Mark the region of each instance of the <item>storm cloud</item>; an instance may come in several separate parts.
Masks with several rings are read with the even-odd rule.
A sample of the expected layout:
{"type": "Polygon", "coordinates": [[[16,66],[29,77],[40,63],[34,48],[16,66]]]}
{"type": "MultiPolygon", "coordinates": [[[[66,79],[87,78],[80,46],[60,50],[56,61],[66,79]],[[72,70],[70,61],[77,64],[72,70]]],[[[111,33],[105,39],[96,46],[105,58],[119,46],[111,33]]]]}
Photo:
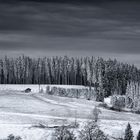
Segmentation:
{"type": "Polygon", "coordinates": [[[122,1],[124,2],[109,2],[103,3],[82,4],[56,3],[41,3],[31,2],[9,3],[1,3],[0,8],[0,50],[1,54],[13,55],[17,55],[21,54],[37,56],[64,55],[81,56],[85,55],[91,56],[91,55],[107,57],[115,57],[121,60],[121,61],[125,61],[139,65],[140,43],[140,3],[138,2],[122,1]]]}

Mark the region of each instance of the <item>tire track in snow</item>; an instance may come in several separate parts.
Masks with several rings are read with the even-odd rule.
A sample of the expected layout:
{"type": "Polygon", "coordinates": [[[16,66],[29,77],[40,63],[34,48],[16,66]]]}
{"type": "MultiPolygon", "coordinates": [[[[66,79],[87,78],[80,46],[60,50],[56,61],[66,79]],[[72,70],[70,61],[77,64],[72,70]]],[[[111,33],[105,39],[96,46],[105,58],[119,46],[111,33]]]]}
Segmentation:
{"type": "Polygon", "coordinates": [[[44,97],[42,97],[38,95],[32,95],[34,98],[43,102],[46,103],[57,105],[69,108],[70,107],[75,109],[76,108],[78,107],[75,105],[69,105],[65,103],[60,103],[60,102],[49,99],[48,99],[44,97]]]}
{"type": "MultiPolygon", "coordinates": [[[[43,118],[46,119],[44,118],[49,119],[57,119],[61,120],[62,118],[62,120],[66,119],[75,120],[75,117],[60,117],[48,115],[33,114],[27,113],[22,113],[8,112],[0,112],[0,116],[3,115],[3,116],[6,115],[13,116],[11,115],[15,116],[13,115],[18,116],[19,116],[23,117],[21,116],[26,117],[39,118],[43,118]]],[[[81,118],[76,118],[79,120],[87,120],[89,119],[81,118]]]]}

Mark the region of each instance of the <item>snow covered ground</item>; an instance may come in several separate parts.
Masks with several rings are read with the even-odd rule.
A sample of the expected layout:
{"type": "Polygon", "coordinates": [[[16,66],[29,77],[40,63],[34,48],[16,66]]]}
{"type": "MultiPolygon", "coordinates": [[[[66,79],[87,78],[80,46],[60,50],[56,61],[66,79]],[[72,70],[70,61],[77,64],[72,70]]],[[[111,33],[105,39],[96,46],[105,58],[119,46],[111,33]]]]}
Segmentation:
{"type": "MultiPolygon", "coordinates": [[[[67,98],[65,97],[52,96],[50,95],[37,93],[38,89],[38,85],[0,85],[0,133],[1,131],[0,139],[6,138],[9,134],[13,134],[17,136],[21,136],[23,140],[50,140],[53,129],[43,129],[34,127],[32,126],[37,125],[40,123],[45,124],[49,126],[66,124],[75,121],[75,117],[80,124],[87,121],[90,117],[91,112],[95,105],[98,106],[100,103],[95,102],[82,99],[67,98]],[[29,87],[36,93],[28,95],[21,92],[19,92],[29,87]]],[[[100,127],[105,133],[111,137],[119,137],[123,136],[125,128],[128,122],[131,124],[135,134],[135,136],[140,129],[140,115],[124,112],[117,112],[109,110],[102,108],[100,108],[102,112],[99,122],[100,127]]],[[[62,86],[60,87],[71,88],[85,88],[82,86],[62,86]]],[[[108,104],[109,99],[105,100],[108,104]]],[[[43,84],[44,88],[47,86],[43,84]]]]}

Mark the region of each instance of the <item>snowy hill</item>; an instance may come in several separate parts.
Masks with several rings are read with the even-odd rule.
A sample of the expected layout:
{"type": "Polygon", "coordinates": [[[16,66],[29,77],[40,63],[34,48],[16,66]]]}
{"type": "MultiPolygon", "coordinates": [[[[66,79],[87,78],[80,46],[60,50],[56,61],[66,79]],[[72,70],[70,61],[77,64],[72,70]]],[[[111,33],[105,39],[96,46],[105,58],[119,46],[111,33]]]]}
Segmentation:
{"type": "MultiPolygon", "coordinates": [[[[1,85],[0,88],[0,133],[1,131],[0,139],[6,138],[11,133],[15,135],[21,136],[23,140],[46,140],[44,139],[50,140],[53,129],[43,129],[34,127],[32,126],[36,125],[40,123],[45,124],[49,126],[66,124],[73,122],[77,117],[77,120],[81,125],[89,119],[91,112],[94,107],[99,105],[100,103],[95,102],[82,99],[67,98],[65,97],[52,96],[50,95],[37,93],[28,95],[21,92],[20,91],[28,87],[32,88],[36,91],[38,90],[38,86],[32,85],[1,85]]],[[[140,116],[136,114],[129,113],[123,112],[117,112],[105,109],[100,107],[102,113],[100,116],[99,124],[101,129],[108,135],[111,137],[119,137],[123,136],[127,123],[130,122],[134,131],[135,136],[140,128],[140,116]]],[[[82,86],[73,86],[71,87],[78,88],[85,88],[82,86]]],[[[66,88],[70,88],[71,86],[62,86],[66,88]]]]}

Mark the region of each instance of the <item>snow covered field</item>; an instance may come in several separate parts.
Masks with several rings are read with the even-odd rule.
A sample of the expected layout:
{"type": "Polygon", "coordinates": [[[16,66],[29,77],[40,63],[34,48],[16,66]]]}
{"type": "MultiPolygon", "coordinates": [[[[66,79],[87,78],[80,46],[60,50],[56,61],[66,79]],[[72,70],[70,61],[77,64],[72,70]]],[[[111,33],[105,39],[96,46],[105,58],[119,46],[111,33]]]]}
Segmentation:
{"type": "MultiPolygon", "coordinates": [[[[98,107],[99,103],[82,99],[67,98],[65,97],[51,96],[51,95],[36,93],[39,89],[38,85],[0,85],[0,133],[1,131],[0,139],[6,138],[9,134],[13,134],[17,136],[21,136],[23,140],[50,140],[53,129],[43,129],[34,127],[32,126],[37,125],[40,123],[45,124],[49,126],[66,124],[75,121],[75,117],[80,124],[87,121],[90,116],[90,114],[95,105],[98,107]],[[24,90],[29,87],[29,88],[33,89],[34,94],[27,95],[20,91],[24,90]]],[[[125,128],[128,122],[131,124],[135,135],[137,134],[138,130],[140,130],[140,115],[129,113],[123,112],[117,112],[109,110],[102,108],[100,108],[102,112],[100,116],[99,124],[101,129],[107,134],[112,137],[119,137],[123,136],[125,128]]],[[[85,88],[82,86],[62,86],[60,87],[71,88],[85,88]]],[[[46,84],[41,87],[46,87],[46,84]]],[[[106,101],[109,102],[108,98],[106,101]]]]}
{"type": "MultiPolygon", "coordinates": [[[[18,84],[20,85],[11,85],[13,84],[9,85],[11,84],[5,85],[7,84],[3,84],[1,85],[0,86],[0,91],[5,90],[5,91],[9,90],[7,91],[11,90],[14,91],[12,90],[17,91],[22,91],[28,88],[31,88],[33,93],[38,93],[39,91],[39,85],[27,85],[29,84],[25,85],[21,84],[22,85],[18,84]]],[[[71,88],[81,89],[85,88],[84,89],[89,87],[80,86],[72,85],[40,85],[40,89],[44,89],[42,90],[46,91],[46,87],[48,86],[53,87],[68,88],[66,89],[71,88]]]]}

